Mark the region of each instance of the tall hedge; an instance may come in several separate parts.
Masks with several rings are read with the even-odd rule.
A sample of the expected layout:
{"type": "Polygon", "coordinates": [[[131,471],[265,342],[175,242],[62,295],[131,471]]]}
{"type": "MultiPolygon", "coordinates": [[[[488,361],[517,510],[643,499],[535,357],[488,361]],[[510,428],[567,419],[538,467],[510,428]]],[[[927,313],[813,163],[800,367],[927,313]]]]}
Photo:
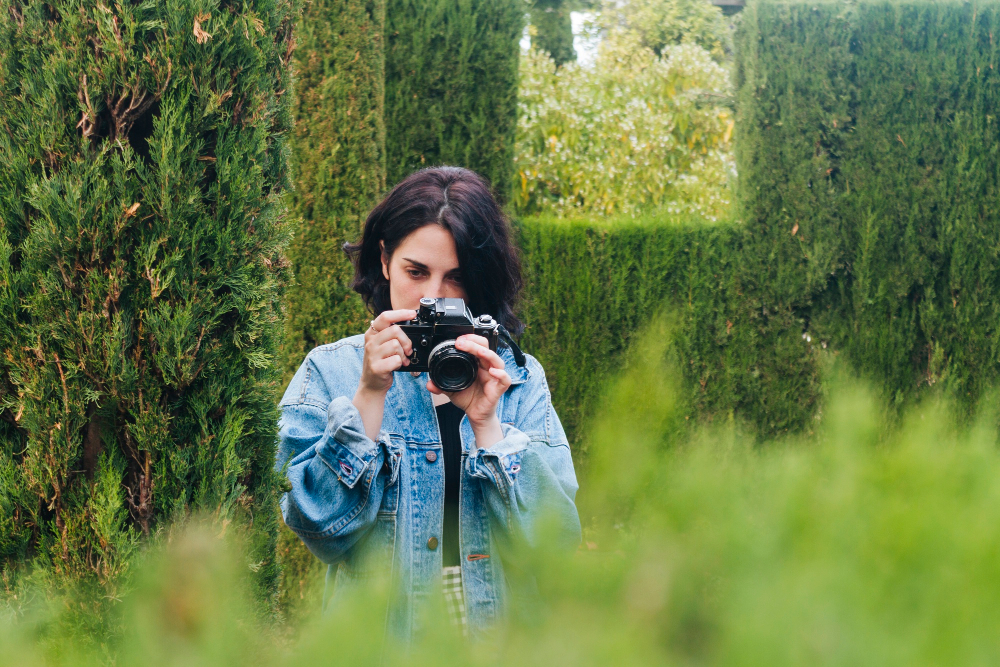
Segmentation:
{"type": "Polygon", "coordinates": [[[368,318],[360,300],[349,286],[354,272],[342,248],[344,241],[356,241],[367,215],[385,189],[384,42],[385,0],[316,0],[306,5],[296,32],[295,71],[295,127],[292,144],[295,172],[295,189],[291,204],[298,223],[289,252],[296,283],[289,289],[284,360],[286,375],[291,375],[311,348],[365,330],[368,318]]]}
{"type": "Polygon", "coordinates": [[[386,123],[387,181],[390,187],[418,168],[446,164],[471,168],[489,179],[498,196],[506,201],[512,187],[519,46],[526,8],[524,0],[388,0],[386,26],[385,119],[386,123]]]}
{"type": "Polygon", "coordinates": [[[738,197],[753,249],[745,253],[741,275],[759,285],[760,307],[784,315],[783,325],[842,350],[860,371],[877,382],[889,397],[901,402],[921,388],[939,383],[972,402],[998,372],[997,328],[1000,323],[1000,217],[996,203],[1000,187],[1000,136],[996,111],[1000,104],[1000,3],[991,2],[755,3],[744,11],[737,40],[738,121],[736,139],[740,183],[738,197]]]}
{"type": "Polygon", "coordinates": [[[606,387],[606,383],[619,369],[633,336],[665,307],[666,302],[682,298],[700,312],[721,310],[722,304],[713,299],[725,277],[718,256],[727,247],[724,227],[714,228],[696,220],[671,218],[571,220],[548,217],[520,218],[517,227],[526,284],[521,312],[527,326],[520,345],[542,363],[556,409],[579,461],[585,456],[586,435],[582,430],[606,387]]]}
{"type": "Polygon", "coordinates": [[[532,0],[529,13],[531,25],[533,29],[531,38],[532,46],[549,54],[557,66],[576,59],[576,54],[573,43],[574,39],[572,28],[571,9],[569,0],[532,0]]]}
{"type": "Polygon", "coordinates": [[[521,346],[542,361],[556,406],[580,462],[586,457],[587,436],[584,429],[610,379],[620,368],[633,337],[656,316],[667,311],[672,321],[669,350],[684,372],[684,409],[689,420],[705,422],[738,417],[762,435],[801,429],[815,410],[820,386],[815,354],[785,313],[759,311],[759,285],[747,283],[742,267],[749,237],[744,226],[729,220],[715,225],[703,220],[659,214],[642,218],[566,219],[535,217],[519,219],[517,226],[526,278],[522,313],[527,326],[521,346]]]}
{"type": "Polygon", "coordinates": [[[259,597],[269,598],[274,584],[275,495],[272,468],[277,412],[276,352],[280,329],[278,305],[286,275],[283,192],[288,185],[286,136],[290,128],[290,62],[297,6],[288,0],[250,0],[234,6],[202,0],[130,3],[25,0],[7,3],[0,15],[0,407],[0,555],[5,571],[24,558],[68,578],[91,577],[107,582],[121,572],[134,545],[170,520],[201,507],[214,513],[224,528],[233,520],[250,525],[250,565],[259,597]]]}
{"type": "MultiPolygon", "coordinates": [[[[296,228],[288,253],[295,279],[288,292],[282,365],[286,383],[311,348],[367,329],[368,315],[358,295],[349,287],[354,271],[342,248],[345,241],[356,241],[368,213],[385,190],[384,51],[385,0],[315,0],[306,5],[296,29],[294,114],[296,123],[291,142],[294,167],[294,191],[291,199],[296,228]]],[[[278,559],[283,571],[278,600],[289,618],[307,614],[317,607],[321,590],[314,585],[326,569],[285,526],[279,533],[278,559]]]]}

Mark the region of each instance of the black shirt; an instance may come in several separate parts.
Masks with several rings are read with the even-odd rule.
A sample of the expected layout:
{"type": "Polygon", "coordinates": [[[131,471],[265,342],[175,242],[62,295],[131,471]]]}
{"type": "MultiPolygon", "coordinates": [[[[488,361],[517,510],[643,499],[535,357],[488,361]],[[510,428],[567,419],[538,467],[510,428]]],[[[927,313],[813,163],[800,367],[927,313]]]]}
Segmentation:
{"type": "Polygon", "coordinates": [[[443,533],[441,542],[442,546],[443,567],[460,565],[459,524],[459,495],[461,456],[462,451],[459,428],[464,412],[450,401],[436,406],[442,444],[445,480],[443,533]]]}

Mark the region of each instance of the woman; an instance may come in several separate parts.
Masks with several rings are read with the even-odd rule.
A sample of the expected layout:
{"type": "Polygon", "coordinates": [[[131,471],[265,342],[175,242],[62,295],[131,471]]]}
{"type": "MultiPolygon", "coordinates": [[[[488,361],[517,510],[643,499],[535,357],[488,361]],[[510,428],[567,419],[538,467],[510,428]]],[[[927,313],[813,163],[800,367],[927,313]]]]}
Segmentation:
{"type": "Polygon", "coordinates": [[[553,536],[540,525],[557,526],[555,539],[562,547],[575,547],[580,539],[580,524],[574,501],[577,484],[567,439],[551,403],[543,369],[529,354],[522,368],[506,346],[491,352],[485,338],[470,334],[459,337],[454,345],[478,359],[478,374],[470,388],[444,393],[423,373],[405,372],[413,346],[397,323],[414,318],[422,297],[462,298],[475,316],[487,313],[515,334],[522,328],[513,311],[521,284],[519,263],[508,223],[484,180],[466,168],[440,167],[418,171],[399,183],[368,216],[360,242],[344,246],[356,266],[353,286],[375,315],[367,332],[312,349],[296,373],[281,400],[280,443],[277,460],[292,486],[281,500],[284,519],[319,559],[337,568],[335,599],[362,582],[381,575],[391,577],[395,590],[388,617],[394,631],[408,637],[433,591],[444,591],[452,616],[474,634],[502,616],[511,597],[502,557],[512,555],[514,545],[550,546],[553,536]]]}

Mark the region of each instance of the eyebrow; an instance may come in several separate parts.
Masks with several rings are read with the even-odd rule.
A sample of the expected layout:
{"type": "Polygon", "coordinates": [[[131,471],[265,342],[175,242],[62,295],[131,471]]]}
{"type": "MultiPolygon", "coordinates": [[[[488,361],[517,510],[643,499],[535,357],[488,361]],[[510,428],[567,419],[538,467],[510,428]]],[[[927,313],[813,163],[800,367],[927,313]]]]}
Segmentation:
{"type": "MultiPolygon", "coordinates": [[[[415,260],[405,257],[401,258],[406,262],[407,262],[419,269],[427,271],[428,267],[424,264],[415,260]]],[[[456,268],[447,272],[446,275],[451,274],[460,274],[460,268],[456,268]]]]}

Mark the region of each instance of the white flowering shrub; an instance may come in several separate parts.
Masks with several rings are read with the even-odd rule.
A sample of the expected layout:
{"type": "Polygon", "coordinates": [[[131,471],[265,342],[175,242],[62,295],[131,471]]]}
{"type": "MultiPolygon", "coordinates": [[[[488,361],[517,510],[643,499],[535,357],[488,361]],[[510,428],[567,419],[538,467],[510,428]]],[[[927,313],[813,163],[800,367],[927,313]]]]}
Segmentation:
{"type": "Polygon", "coordinates": [[[729,98],[728,70],[714,60],[710,52],[693,43],[665,44],[659,56],[633,31],[614,31],[601,42],[594,65],[586,68],[570,61],[558,69],[548,56],[535,50],[522,51],[516,162],[517,175],[513,203],[520,213],[566,216],[593,214],[641,214],[661,210],[672,213],[696,213],[713,220],[725,215],[731,202],[727,183],[734,170],[731,148],[733,113],[726,105],[729,98]]]}

